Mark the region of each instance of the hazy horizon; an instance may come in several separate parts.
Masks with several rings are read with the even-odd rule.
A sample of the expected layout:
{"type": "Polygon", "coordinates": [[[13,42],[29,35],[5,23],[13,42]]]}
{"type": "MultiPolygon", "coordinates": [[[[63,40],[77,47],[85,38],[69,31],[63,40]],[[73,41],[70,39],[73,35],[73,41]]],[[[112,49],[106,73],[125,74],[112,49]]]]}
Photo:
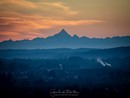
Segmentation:
{"type": "MultiPolygon", "coordinates": [[[[68,34],[72,37],[75,35],[77,35],[79,38],[85,37],[91,39],[103,39],[117,37],[130,37],[130,36],[125,35],[123,36],[118,36],[104,37],[94,37],[82,36],[78,36],[77,34],[73,34],[73,35],[68,32],[65,30],[67,33],[68,34]]],[[[12,40],[10,41],[16,41],[29,40],[33,40],[37,38],[42,38],[46,39],[46,38],[55,36],[55,35],[60,33],[63,29],[62,30],[52,35],[46,37],[42,37],[41,35],[41,37],[37,37],[30,39],[22,39],[14,40],[10,38],[10,39],[0,41],[1,42],[12,40]]]]}

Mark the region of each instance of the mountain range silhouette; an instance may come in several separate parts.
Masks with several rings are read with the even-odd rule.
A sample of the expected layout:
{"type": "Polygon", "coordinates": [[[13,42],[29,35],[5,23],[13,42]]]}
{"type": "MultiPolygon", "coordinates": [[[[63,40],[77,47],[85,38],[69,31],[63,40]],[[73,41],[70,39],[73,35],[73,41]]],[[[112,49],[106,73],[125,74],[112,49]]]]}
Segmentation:
{"type": "Polygon", "coordinates": [[[102,49],[103,48],[110,48],[126,46],[130,46],[130,36],[125,36],[119,37],[121,36],[116,36],[111,38],[107,37],[108,38],[89,38],[85,36],[81,37],[77,36],[76,34],[73,36],[72,36],[67,32],[66,32],[63,28],[60,32],[52,36],[50,36],[46,38],[40,38],[38,37],[31,40],[20,40],[16,41],[8,40],[1,42],[0,43],[0,49],[48,49],[53,48],[51,49],[56,48],[70,48],[74,49],[79,48],[98,48],[102,49]]]}

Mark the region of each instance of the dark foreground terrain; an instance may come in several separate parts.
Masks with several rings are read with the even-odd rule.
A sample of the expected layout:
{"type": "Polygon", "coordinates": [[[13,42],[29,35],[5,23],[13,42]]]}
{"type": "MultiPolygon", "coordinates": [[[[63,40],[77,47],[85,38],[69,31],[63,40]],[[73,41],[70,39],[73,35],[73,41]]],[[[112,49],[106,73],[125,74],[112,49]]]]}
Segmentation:
{"type": "MultiPolygon", "coordinates": [[[[75,98],[73,97],[80,98],[130,98],[130,57],[129,53],[126,53],[130,50],[125,47],[125,51],[120,50],[123,48],[100,50],[86,50],[82,49],[73,51],[74,50],[55,50],[56,54],[68,53],[55,58],[55,59],[51,57],[45,58],[44,55],[39,58],[32,58],[33,56],[31,58],[27,57],[28,58],[19,57],[22,55],[16,55],[20,53],[18,49],[17,51],[11,50],[1,50],[0,54],[2,54],[0,60],[0,98],[57,98],[70,97],[75,98]],[[6,57],[8,56],[6,55],[13,55],[15,56],[11,58],[6,57]],[[81,53],[85,55],[81,57],[81,53]],[[76,54],[74,55],[69,55],[71,54],[76,54]],[[12,54],[11,53],[11,51],[13,51],[12,54]],[[5,52],[2,51],[7,51],[5,52]]],[[[32,52],[29,54],[29,49],[28,52],[24,51],[23,54],[26,52],[30,55],[27,55],[29,56],[42,51],[43,50],[38,50],[34,52],[30,51],[32,52]]],[[[48,52],[49,52],[53,50],[48,50],[48,52]]]]}

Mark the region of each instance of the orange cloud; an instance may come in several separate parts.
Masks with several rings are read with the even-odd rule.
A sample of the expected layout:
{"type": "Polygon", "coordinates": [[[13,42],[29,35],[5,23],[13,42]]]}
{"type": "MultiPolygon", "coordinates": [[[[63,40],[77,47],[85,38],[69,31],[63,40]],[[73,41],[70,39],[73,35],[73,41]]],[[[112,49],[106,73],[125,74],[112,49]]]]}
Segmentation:
{"type": "Polygon", "coordinates": [[[35,15],[46,16],[50,17],[54,19],[55,18],[59,19],[62,18],[62,19],[68,17],[70,17],[74,15],[78,14],[78,12],[73,10],[68,6],[64,3],[60,2],[50,2],[52,3],[46,2],[39,2],[35,3],[24,0],[4,0],[0,1],[0,7],[1,15],[3,14],[1,13],[10,12],[17,13],[27,15],[35,15]]]}
{"type": "Polygon", "coordinates": [[[44,36],[44,33],[41,32],[41,30],[44,30],[52,28],[68,26],[73,26],[90,25],[99,23],[103,23],[103,21],[99,20],[80,20],[82,19],[76,20],[71,20],[73,19],[72,17],[78,14],[78,11],[75,11],[70,7],[66,4],[61,2],[38,2],[36,3],[24,0],[1,0],[0,3],[0,40],[7,39],[11,38],[15,40],[22,39],[27,39],[25,38],[31,39],[38,36],[44,36]]]}
{"type": "MultiPolygon", "coordinates": [[[[55,2],[53,3],[39,3],[41,4],[50,6],[58,8],[62,10],[64,10],[64,15],[66,12],[70,15],[75,15],[79,13],[75,11],[73,11],[69,8],[71,7],[65,6],[65,4],[61,2],[55,2]]],[[[56,11],[56,13],[57,13],[57,12],[56,11]]]]}
{"type": "MultiPolygon", "coordinates": [[[[28,36],[29,39],[31,39],[38,36],[43,36],[45,35],[41,33],[40,30],[43,29],[48,29],[57,27],[72,26],[76,26],[80,25],[78,26],[85,25],[91,25],[99,23],[103,23],[103,21],[97,20],[47,20],[39,18],[39,19],[35,17],[34,19],[34,17],[29,19],[28,17],[26,18],[0,18],[1,23],[0,24],[0,36],[1,34],[4,35],[4,32],[12,32],[11,34],[9,33],[10,34],[5,33],[5,36],[14,36],[16,35],[13,35],[18,33],[18,35],[15,36],[22,36],[19,38],[22,39],[27,38],[27,34],[28,36]]],[[[13,38],[15,37],[11,37],[13,38]]]]}
{"type": "MultiPolygon", "coordinates": [[[[90,25],[98,23],[103,23],[103,21],[97,20],[47,20],[46,18],[46,21],[43,17],[43,19],[35,16],[36,17],[28,18],[30,17],[22,18],[23,17],[19,18],[11,18],[1,17],[0,20],[0,27],[1,29],[5,27],[5,31],[27,31],[25,32],[30,31],[34,31],[32,30],[36,31],[38,29],[47,29],[52,28],[58,26],[69,26],[84,25],[90,25]]],[[[2,31],[4,31],[3,29],[2,31]]]]}

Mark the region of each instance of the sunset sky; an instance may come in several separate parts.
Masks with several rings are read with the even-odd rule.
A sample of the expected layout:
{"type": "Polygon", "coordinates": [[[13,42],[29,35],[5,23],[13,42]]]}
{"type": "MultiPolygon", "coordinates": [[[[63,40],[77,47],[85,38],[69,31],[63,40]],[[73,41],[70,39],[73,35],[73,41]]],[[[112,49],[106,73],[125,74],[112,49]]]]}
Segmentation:
{"type": "Polygon", "coordinates": [[[14,40],[28,39],[32,39],[36,37],[45,37],[56,34],[57,33],[63,28],[67,31],[72,35],[76,34],[79,36],[95,37],[98,38],[104,37],[121,36],[130,36],[130,0],[0,0],[0,41],[11,39],[14,40]]]}

